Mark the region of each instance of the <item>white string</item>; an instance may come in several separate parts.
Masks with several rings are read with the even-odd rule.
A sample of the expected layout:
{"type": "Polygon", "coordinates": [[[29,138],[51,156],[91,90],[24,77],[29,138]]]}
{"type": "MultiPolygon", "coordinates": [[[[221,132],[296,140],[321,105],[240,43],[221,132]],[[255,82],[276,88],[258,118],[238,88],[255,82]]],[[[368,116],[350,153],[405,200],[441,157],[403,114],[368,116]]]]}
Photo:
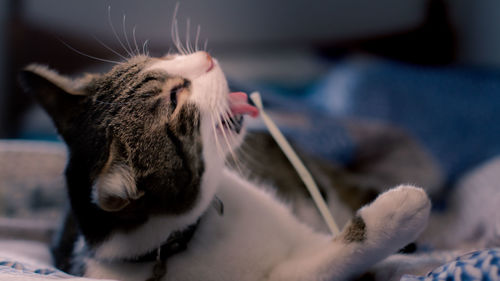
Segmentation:
{"type": "Polygon", "coordinates": [[[258,92],[254,92],[249,96],[259,110],[259,114],[273,137],[298,173],[311,195],[325,222],[333,235],[336,236],[339,234],[339,229],[324,200],[313,178],[305,166],[276,125],[266,113],[265,113],[260,95],[258,92]]]}

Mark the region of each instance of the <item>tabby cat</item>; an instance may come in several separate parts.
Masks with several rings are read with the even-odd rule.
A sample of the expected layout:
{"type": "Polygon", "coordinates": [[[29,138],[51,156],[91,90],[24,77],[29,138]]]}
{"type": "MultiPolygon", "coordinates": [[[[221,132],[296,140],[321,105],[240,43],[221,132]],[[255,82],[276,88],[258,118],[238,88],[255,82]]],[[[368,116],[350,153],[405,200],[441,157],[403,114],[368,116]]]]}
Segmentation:
{"type": "Polygon", "coordinates": [[[218,62],[207,53],[201,51],[156,58],[139,55],[115,66],[105,75],[87,75],[73,81],[42,65],[30,65],[22,72],[21,80],[28,92],[32,93],[52,118],[69,151],[69,158],[65,173],[71,207],[64,230],[55,251],[56,265],[71,273],[88,277],[124,280],[320,280],[346,280],[362,273],[371,266],[414,240],[426,225],[430,209],[430,201],[422,189],[410,186],[400,186],[379,195],[372,203],[361,208],[338,236],[334,237],[313,230],[296,219],[288,208],[267,188],[248,180],[225,166],[225,158],[241,144],[245,131],[244,120],[248,115],[257,116],[257,110],[249,104],[244,93],[230,93],[224,74],[218,62]]]}

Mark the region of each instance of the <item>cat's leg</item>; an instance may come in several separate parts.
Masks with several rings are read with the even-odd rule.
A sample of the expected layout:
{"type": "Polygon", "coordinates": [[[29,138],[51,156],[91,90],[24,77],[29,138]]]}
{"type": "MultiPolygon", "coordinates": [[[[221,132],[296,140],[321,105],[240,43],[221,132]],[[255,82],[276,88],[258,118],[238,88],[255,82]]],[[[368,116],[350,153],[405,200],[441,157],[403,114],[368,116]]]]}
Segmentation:
{"type": "Polygon", "coordinates": [[[305,241],[291,254],[289,259],[280,264],[270,273],[269,280],[275,281],[280,280],[344,280],[364,272],[371,266],[416,239],[426,225],[430,210],[430,202],[426,194],[422,189],[410,186],[400,186],[381,194],[375,201],[359,210],[357,214],[343,230],[339,236],[330,241],[320,244],[310,241],[305,241]]]}

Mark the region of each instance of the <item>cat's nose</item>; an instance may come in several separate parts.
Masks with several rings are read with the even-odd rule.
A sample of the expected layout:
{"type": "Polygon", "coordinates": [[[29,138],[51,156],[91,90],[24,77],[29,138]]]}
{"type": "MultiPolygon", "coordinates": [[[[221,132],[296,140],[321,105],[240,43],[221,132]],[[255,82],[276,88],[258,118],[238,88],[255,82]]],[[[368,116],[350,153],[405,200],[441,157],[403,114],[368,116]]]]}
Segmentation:
{"type": "Polygon", "coordinates": [[[202,54],[203,52],[209,62],[210,60],[211,62],[212,58],[208,52],[202,51],[202,54]]]}
{"type": "Polygon", "coordinates": [[[212,58],[208,52],[204,52],[209,65],[206,71],[207,72],[208,72],[213,69],[214,65],[214,62],[212,58]]]}

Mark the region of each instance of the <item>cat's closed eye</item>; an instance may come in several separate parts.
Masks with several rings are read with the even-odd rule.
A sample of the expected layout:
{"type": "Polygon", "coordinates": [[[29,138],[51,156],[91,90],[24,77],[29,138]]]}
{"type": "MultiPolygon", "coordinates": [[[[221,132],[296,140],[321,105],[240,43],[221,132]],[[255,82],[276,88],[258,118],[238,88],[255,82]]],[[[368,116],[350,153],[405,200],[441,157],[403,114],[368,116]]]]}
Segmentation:
{"type": "Polygon", "coordinates": [[[177,106],[177,95],[178,91],[182,88],[179,86],[175,86],[177,87],[172,88],[170,92],[170,102],[173,109],[175,109],[177,106]]]}
{"type": "Polygon", "coordinates": [[[141,96],[146,98],[155,96],[161,93],[162,89],[161,88],[161,84],[165,82],[165,78],[157,75],[147,75],[138,83],[131,89],[131,92],[138,93],[140,93],[141,96]]]}
{"type": "Polygon", "coordinates": [[[188,80],[184,80],[184,81],[171,88],[170,93],[170,103],[173,109],[174,109],[177,107],[178,101],[178,97],[181,91],[189,87],[190,83],[188,80]]]}

